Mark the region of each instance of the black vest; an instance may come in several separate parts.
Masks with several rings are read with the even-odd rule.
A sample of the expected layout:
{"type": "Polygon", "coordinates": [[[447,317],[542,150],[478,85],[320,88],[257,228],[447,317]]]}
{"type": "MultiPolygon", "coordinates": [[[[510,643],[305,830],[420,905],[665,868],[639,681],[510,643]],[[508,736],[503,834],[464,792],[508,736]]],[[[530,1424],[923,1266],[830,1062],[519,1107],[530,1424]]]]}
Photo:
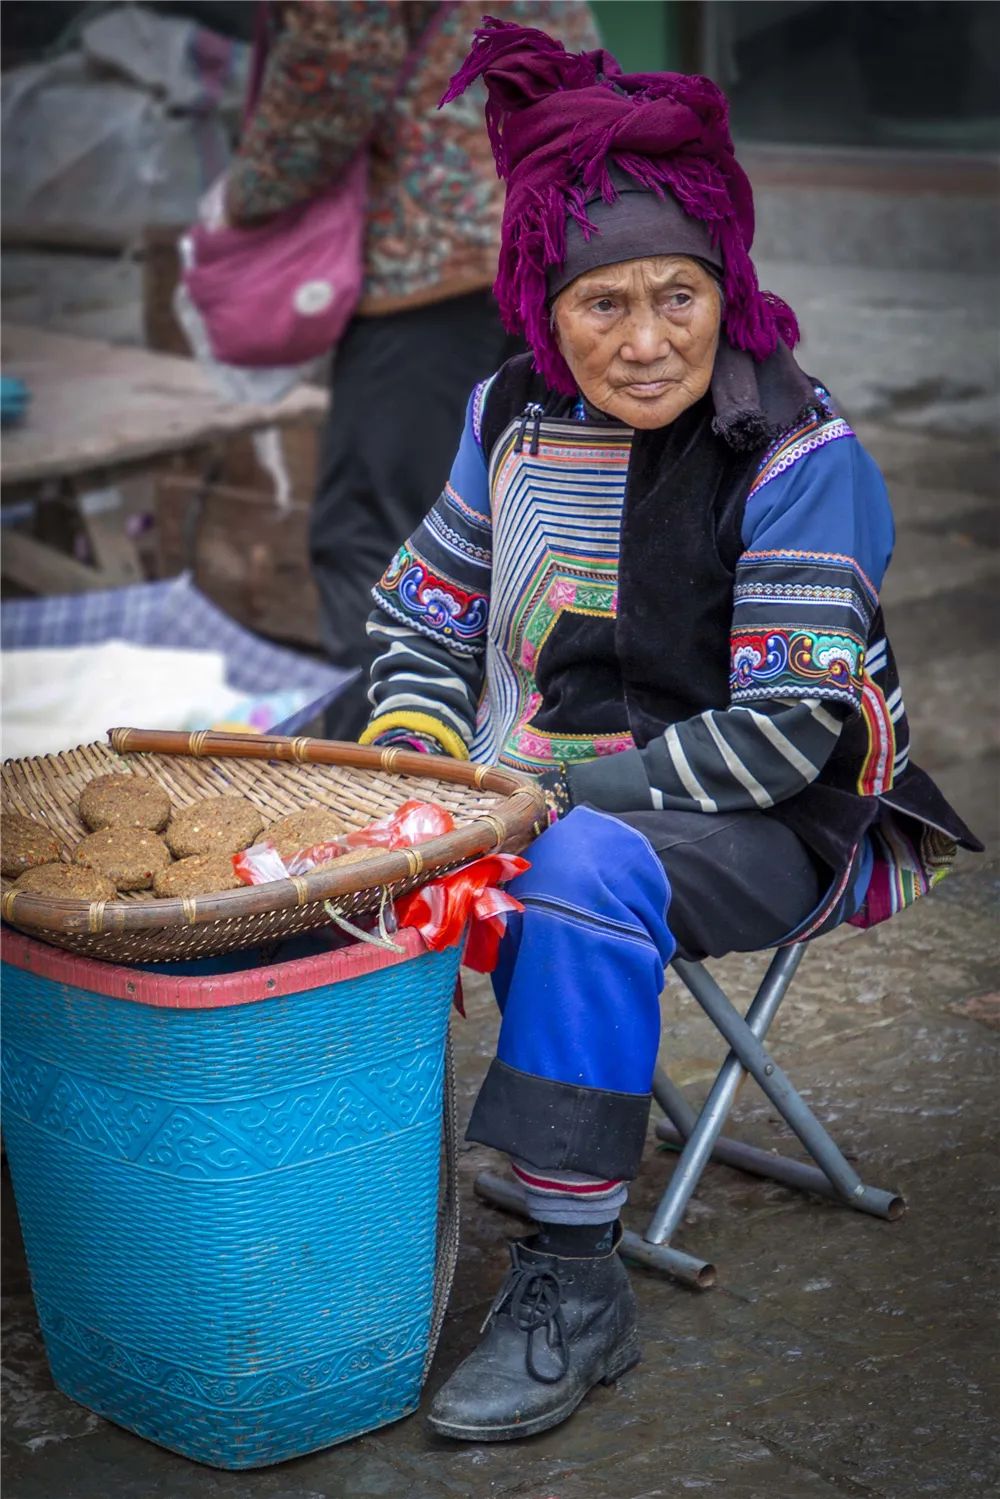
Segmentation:
{"type": "MultiPolygon", "coordinates": [[[[536,718],[538,727],[558,732],[553,714],[570,705],[590,733],[628,729],[640,749],[674,723],[730,705],[730,647],[735,569],[743,550],[742,525],[747,496],[767,447],[735,451],[713,430],[714,408],[709,394],[667,428],[634,433],[627,475],[620,538],[617,617],[614,622],[588,621],[587,668],[580,668],[580,642],[571,636],[582,627],[570,621],[564,641],[567,671],[560,673],[558,642],[538,678],[544,704],[536,718]]],[[[941,828],[968,847],[978,844],[927,776],[911,764],[884,798],[861,796],[856,789],[869,742],[863,718],[855,713],[846,721],[835,750],[816,782],[766,813],[789,825],[832,869],[840,870],[879,811],[879,800],[941,828]]],[[[483,447],[489,458],[515,421],[518,441],[530,445],[548,421],[571,421],[574,400],[551,393],[532,368],[530,356],[520,356],[504,366],[489,389],[483,421],[483,447]]],[[[772,360],[760,367],[760,400],[771,430],[787,429],[808,413],[801,403],[801,383],[788,381],[782,361],[772,360]]],[[[890,649],[886,696],[898,684],[890,649]]],[[[872,639],[883,633],[879,611],[872,639]]]]}

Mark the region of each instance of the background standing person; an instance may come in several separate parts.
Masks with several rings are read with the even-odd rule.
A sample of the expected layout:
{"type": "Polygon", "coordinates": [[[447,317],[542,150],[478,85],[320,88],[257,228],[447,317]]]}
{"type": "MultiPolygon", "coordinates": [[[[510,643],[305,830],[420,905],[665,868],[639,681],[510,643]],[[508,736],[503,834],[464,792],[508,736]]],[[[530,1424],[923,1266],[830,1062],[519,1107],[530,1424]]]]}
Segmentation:
{"type": "MultiPolygon", "coordinates": [[[[335,354],[332,405],[313,513],[310,553],[320,596],[323,643],[334,664],[363,667],[361,678],[329,710],[325,731],[333,738],[356,739],[369,716],[366,675],[375,652],[366,635],[371,579],[381,572],[386,555],[410,534],[446,481],[471,387],[518,348],[502,328],[492,293],[503,199],[477,96],[443,112],[436,106],[482,18],[482,3],[419,0],[357,3],[299,0],[276,7],[277,28],[258,103],[227,177],[226,216],[239,227],[259,223],[331,185],[367,139],[371,144],[364,287],[360,304],[335,354]],[[405,61],[416,49],[419,55],[407,78],[405,61]]],[[[528,26],[543,27],[575,50],[598,45],[593,18],[584,0],[511,0],[503,15],[528,26]]]]}

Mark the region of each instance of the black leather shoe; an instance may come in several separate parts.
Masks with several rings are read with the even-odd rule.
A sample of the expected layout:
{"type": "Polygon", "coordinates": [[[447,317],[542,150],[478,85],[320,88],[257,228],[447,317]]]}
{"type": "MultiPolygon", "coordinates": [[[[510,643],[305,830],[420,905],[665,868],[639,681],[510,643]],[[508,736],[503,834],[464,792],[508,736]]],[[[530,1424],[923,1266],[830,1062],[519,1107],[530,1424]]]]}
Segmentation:
{"type": "Polygon", "coordinates": [[[477,1350],[461,1364],[435,1397],[428,1416],[430,1427],[438,1434],[455,1439],[481,1442],[510,1440],[544,1431],[567,1419],[594,1384],[609,1384],[640,1361],[635,1301],[626,1270],[616,1251],[621,1229],[616,1232],[616,1248],[604,1257],[571,1259],[537,1252],[531,1239],[510,1243],[512,1266],[487,1318],[485,1335],[477,1350]]]}

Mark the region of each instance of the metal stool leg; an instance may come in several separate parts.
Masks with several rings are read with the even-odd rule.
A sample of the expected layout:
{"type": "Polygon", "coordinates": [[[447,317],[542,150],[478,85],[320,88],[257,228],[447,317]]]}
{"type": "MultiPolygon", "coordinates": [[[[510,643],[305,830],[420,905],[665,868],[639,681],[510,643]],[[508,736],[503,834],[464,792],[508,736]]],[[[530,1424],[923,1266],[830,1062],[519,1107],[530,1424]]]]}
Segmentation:
{"type": "MultiPolygon", "coordinates": [[[[851,1207],[888,1219],[898,1218],[906,1206],[898,1195],[867,1186],[846,1159],[787,1078],[762,1045],[762,1035],[767,1034],[750,1023],[751,1010],[745,1019],[739,1015],[721,989],[700,965],[681,962],[675,964],[684,981],[737,1057],[778,1110],[816,1162],[840,1199],[851,1207]]],[[[790,972],[782,985],[782,994],[790,978],[790,972]]],[[[776,961],[793,949],[784,949],[776,961]]]]}
{"type": "MultiPolygon", "coordinates": [[[[719,1071],[702,1111],[690,1130],[673,1175],[645,1234],[646,1239],[655,1244],[665,1244],[676,1230],[724,1125],[744,1071],[739,1056],[732,1049],[719,1071]]],[[[802,956],[801,947],[782,949],[773,959],[743,1023],[759,1036],[765,1035],[802,956]]],[[[677,1123],[677,1091],[671,1086],[670,1092],[663,1090],[661,1074],[654,1081],[654,1093],[664,1110],[677,1123]]],[[[686,970],[695,969],[697,976],[709,977],[698,965],[675,962],[675,967],[696,998],[700,998],[686,970]]]]}
{"type": "MultiPolygon", "coordinates": [[[[675,1170],[643,1237],[626,1229],[620,1252],[627,1258],[704,1290],[716,1281],[715,1265],[673,1248],[669,1242],[710,1159],[814,1193],[886,1219],[897,1219],[906,1209],[901,1196],[865,1185],[762,1044],[805,951],[801,944],[777,951],[745,1016],[741,1016],[701,964],[676,959],[672,966],[731,1048],[698,1114],[660,1067],[654,1073],[653,1094],[669,1120],[658,1123],[656,1133],[664,1141],[683,1144],[675,1170]],[[721,1137],[741,1081],[749,1071],[818,1164],[814,1166],[721,1137]]],[[[514,1184],[486,1170],[476,1177],[475,1189],[481,1199],[528,1218],[522,1194],[514,1184]]]]}
{"type": "MultiPolygon", "coordinates": [[[[713,1265],[665,1245],[655,1245],[627,1228],[620,1243],[620,1252],[624,1257],[670,1275],[698,1289],[707,1289],[715,1283],[716,1271],[713,1265]]],[[[489,1171],[477,1173],[474,1184],[476,1194],[492,1205],[527,1218],[523,1196],[515,1184],[489,1171]]]]}

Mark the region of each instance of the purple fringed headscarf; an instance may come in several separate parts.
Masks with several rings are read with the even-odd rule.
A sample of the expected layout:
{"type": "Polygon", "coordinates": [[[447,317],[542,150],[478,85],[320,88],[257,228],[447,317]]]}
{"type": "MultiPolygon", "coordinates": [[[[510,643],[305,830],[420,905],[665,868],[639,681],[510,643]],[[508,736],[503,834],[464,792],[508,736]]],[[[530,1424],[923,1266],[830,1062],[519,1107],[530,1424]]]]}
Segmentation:
{"type": "Polygon", "coordinates": [[[798,342],[798,326],[792,310],[774,294],[761,291],[749,252],[754,234],[753,196],[749,181],[734,157],[725,95],[705,77],[671,73],[623,74],[616,60],[604,49],[575,55],[541,31],[486,16],[466,60],[440,102],[451,102],[481,76],[487,88],[486,123],[499,174],[507,183],[498,271],[494,289],[504,321],[510,332],[523,333],[532,348],[539,371],[553,389],[573,395],[577,388],[555,343],[548,314],[546,271],[565,259],[567,218],[573,218],[587,238],[595,231],[584,206],[598,197],[610,203],[617,197],[610,173],[615,166],[642,188],[663,197],[669,191],[688,215],[704,223],[723,260],[724,328],[730,344],[762,361],[775,352],[780,338],[790,349],[798,342]]]}

